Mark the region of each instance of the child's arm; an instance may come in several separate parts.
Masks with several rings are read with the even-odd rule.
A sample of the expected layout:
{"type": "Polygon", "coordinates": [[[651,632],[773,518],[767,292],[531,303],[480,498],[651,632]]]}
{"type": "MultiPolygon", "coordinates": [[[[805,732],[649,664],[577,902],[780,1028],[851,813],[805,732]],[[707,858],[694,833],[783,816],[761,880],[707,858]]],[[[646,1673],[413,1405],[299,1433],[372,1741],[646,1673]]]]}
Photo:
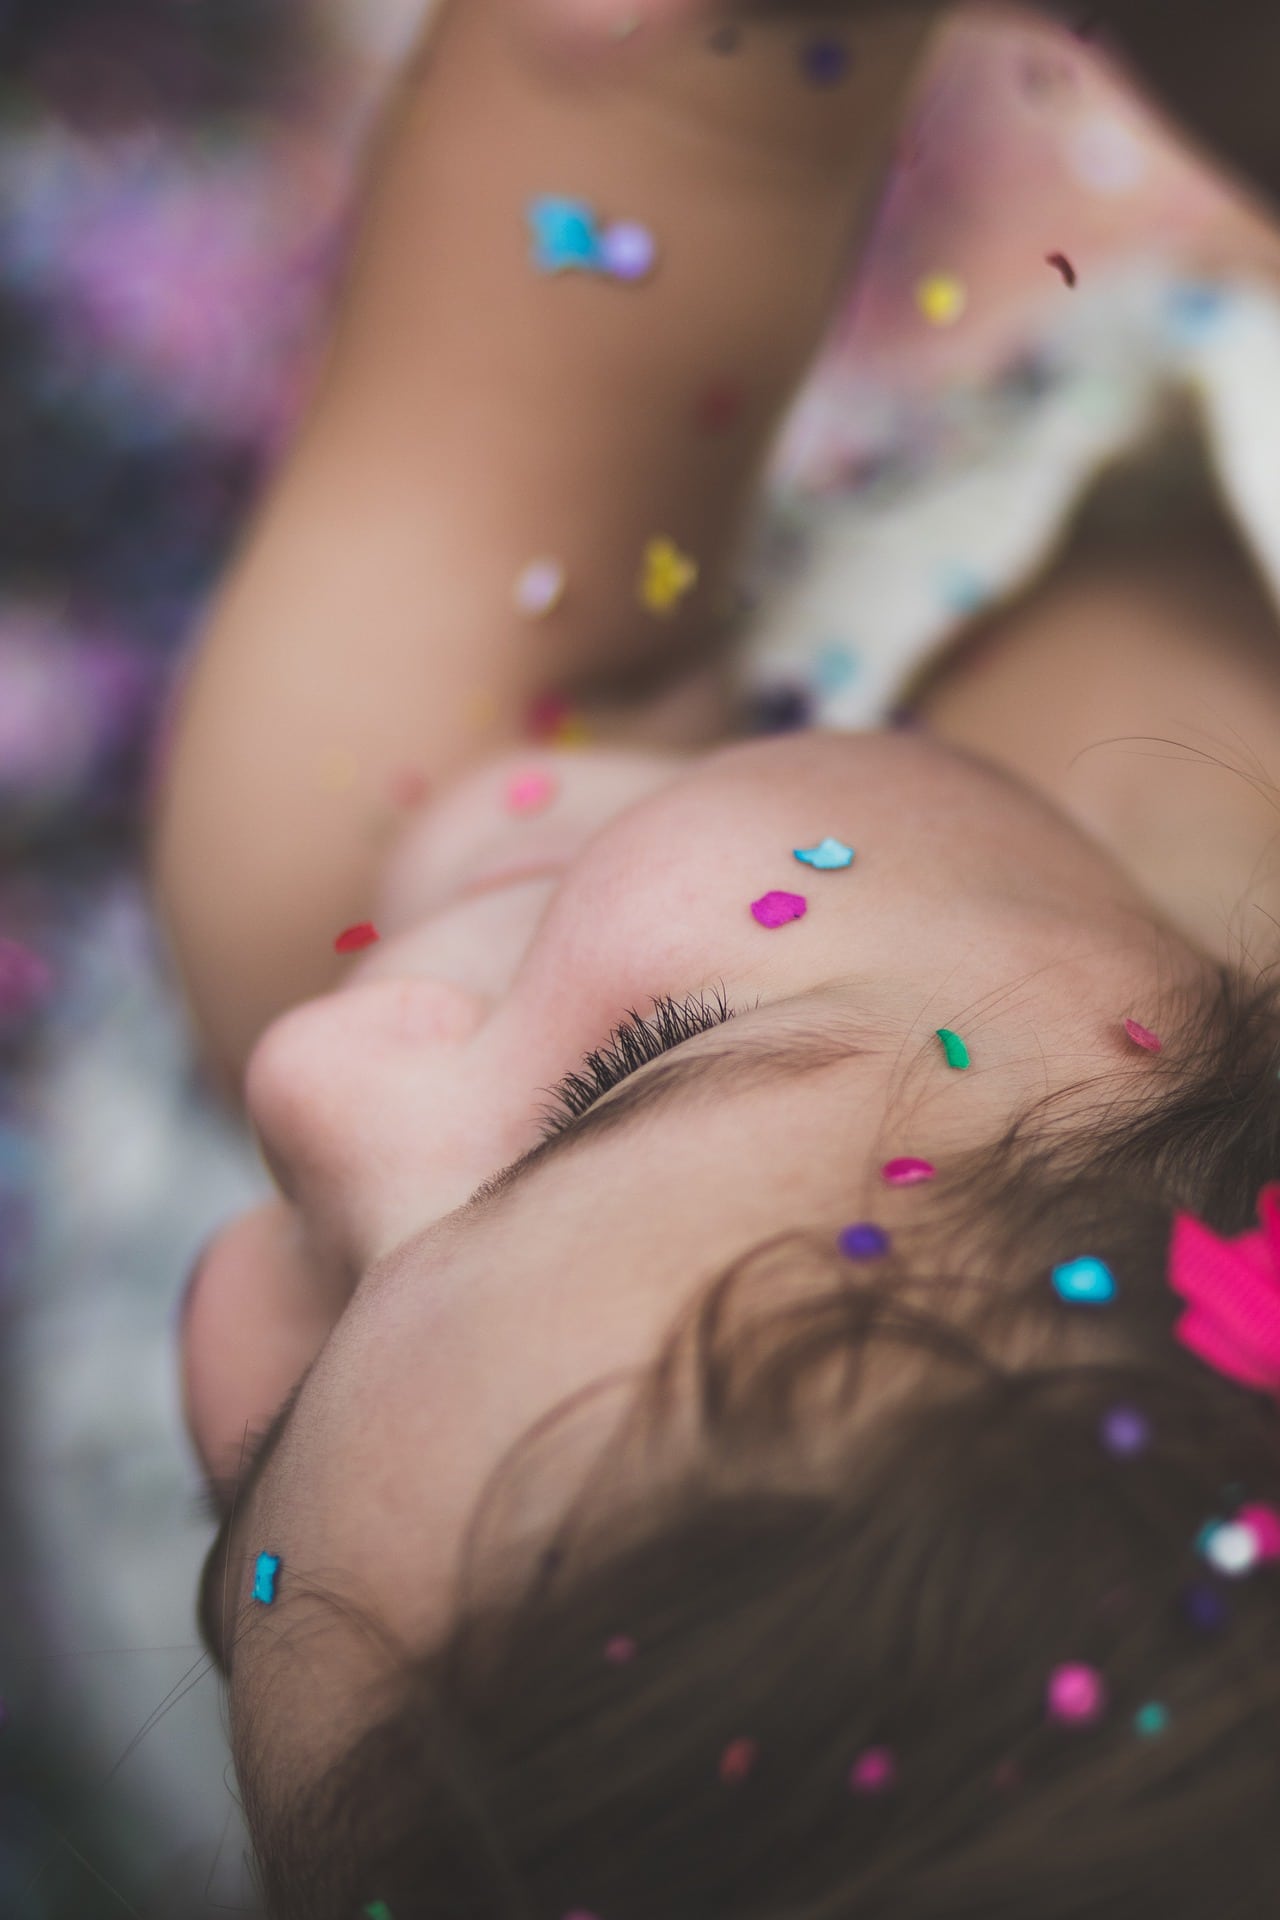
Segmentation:
{"type": "Polygon", "coordinates": [[[815,348],[866,215],[930,15],[912,5],[848,28],[848,73],[807,77],[802,50],[831,30],[774,22],[744,28],[736,52],[713,51],[704,31],[667,48],[608,42],[594,62],[554,63],[498,0],[447,0],[439,23],[400,83],[373,156],[360,226],[316,399],[217,599],[180,706],[155,824],[154,867],[160,907],[212,1071],[232,1087],[261,1028],[290,1004],[336,984],[335,934],[366,916],[394,817],[389,788],[400,770],[418,768],[433,785],[522,737],[529,700],[547,686],[587,687],[649,660],[683,672],[706,645],[741,517],[775,425],[815,348]],[[603,222],[636,219],[652,231],[659,256],[648,281],[534,270],[526,208],[540,194],[590,201],[603,222]],[[699,562],[698,586],[666,617],[642,606],[635,585],[645,544],[664,534],[699,562]],[[516,575],[540,554],[561,560],[568,582],[562,605],[540,621],[520,617],[511,604],[516,575]],[[698,397],[712,385],[740,384],[746,401],[738,424],[714,434],[696,424],[698,397]]]}

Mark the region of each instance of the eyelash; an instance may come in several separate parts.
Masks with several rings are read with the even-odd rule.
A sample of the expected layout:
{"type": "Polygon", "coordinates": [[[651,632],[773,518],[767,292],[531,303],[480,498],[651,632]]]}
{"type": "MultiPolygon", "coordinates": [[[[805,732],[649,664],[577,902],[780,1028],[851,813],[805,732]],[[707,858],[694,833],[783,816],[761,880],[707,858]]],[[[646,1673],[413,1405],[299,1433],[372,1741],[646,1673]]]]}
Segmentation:
{"type": "Polygon", "coordinates": [[[653,1001],[653,1014],[642,1017],[632,1008],[614,1029],[604,1047],[586,1053],[580,1069],[570,1073],[549,1090],[550,1104],[541,1112],[542,1139],[550,1139],[588,1111],[602,1096],[642,1067],[702,1032],[711,1030],[733,1018],[736,1010],[729,1006],[721,988],[717,988],[711,1001],[705,993],[691,994],[680,1002],[667,995],[653,1001]]]}
{"type": "MultiPolygon", "coordinates": [[[[192,1516],[216,1525],[220,1523],[233,1488],[229,1482],[212,1483],[205,1480],[191,1495],[192,1516]]],[[[255,1431],[249,1431],[243,1444],[237,1478],[241,1483],[248,1474],[259,1450],[265,1442],[270,1430],[268,1426],[255,1431]]]]}

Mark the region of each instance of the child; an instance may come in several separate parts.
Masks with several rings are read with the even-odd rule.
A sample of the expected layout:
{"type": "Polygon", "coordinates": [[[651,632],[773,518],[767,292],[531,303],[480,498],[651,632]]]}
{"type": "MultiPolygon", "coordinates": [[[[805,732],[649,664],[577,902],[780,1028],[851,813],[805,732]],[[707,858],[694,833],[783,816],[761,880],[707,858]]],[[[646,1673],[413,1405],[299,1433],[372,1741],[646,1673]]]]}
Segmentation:
{"type": "MultiPolygon", "coordinates": [[[[1198,508],[1174,554],[1098,540],[989,624],[981,666],[949,654],[920,698],[920,731],[795,731],[746,743],[723,613],[737,535],[776,425],[817,347],[928,37],[917,9],[860,18],[842,33],[806,22],[554,44],[489,0],[448,7],[388,116],[330,354],[308,419],[219,601],[183,701],[156,834],[159,897],[212,1072],[243,1097],[282,1198],[220,1233],[193,1279],[182,1340],[191,1433],[224,1507],[200,1617],[229,1682],[232,1741],[269,1911],[284,1916],[770,1914],[1200,1919],[1275,1911],[1280,1520],[1280,1220],[1259,1191],[1280,1163],[1272,788],[1280,747],[1273,609],[1198,508]],[[528,744],[529,702],[558,687],[590,744],[528,744]],[[1142,757],[1210,714],[1208,763],[1142,757]],[[1244,781],[1211,758],[1224,738],[1250,762],[1244,781]]],[[[1270,236],[1224,188],[1202,217],[1250,272],[1264,271],[1270,236]]],[[[948,623],[903,617],[897,688],[948,623]]],[[[1246,461],[1224,461],[1248,529],[1268,524],[1246,461]]],[[[1044,550],[1044,529],[998,557],[1008,581],[1044,550]]]]}

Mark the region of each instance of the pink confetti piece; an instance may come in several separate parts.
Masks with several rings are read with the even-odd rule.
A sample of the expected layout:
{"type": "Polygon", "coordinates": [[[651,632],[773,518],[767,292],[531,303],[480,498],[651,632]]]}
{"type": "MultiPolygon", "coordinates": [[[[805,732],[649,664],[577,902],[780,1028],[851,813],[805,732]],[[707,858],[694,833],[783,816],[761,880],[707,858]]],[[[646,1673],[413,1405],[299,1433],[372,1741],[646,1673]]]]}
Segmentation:
{"type": "Polygon", "coordinates": [[[429,783],[426,777],[420,770],[413,768],[404,768],[392,775],[389,788],[391,801],[395,807],[408,811],[415,810],[423,804],[429,791],[429,783]]]}
{"type": "Polygon", "coordinates": [[[340,954],[348,954],[357,952],[377,942],[381,936],[372,922],[356,923],[342,931],[334,941],[334,951],[340,954]]]}
{"type": "Polygon", "coordinates": [[[759,1751],[758,1742],[743,1736],[730,1742],[722,1754],[719,1766],[720,1779],[726,1783],[734,1783],[747,1777],[755,1763],[759,1751]]]}
{"type": "Polygon", "coordinates": [[[637,1650],[637,1642],[629,1635],[617,1635],[609,1640],[604,1651],[606,1660],[615,1665],[627,1664],[635,1657],[637,1650]]]}
{"type": "Polygon", "coordinates": [[[544,809],[558,793],[558,783],[552,775],[538,770],[515,775],[509,781],[505,790],[504,803],[506,810],[511,814],[526,815],[544,809]]]}
{"type": "Polygon", "coordinates": [[[513,591],[514,604],[518,612],[530,618],[538,618],[552,611],[564,595],[566,584],[565,569],[558,559],[550,557],[541,557],[530,562],[517,577],[513,591]]]}
{"type": "Polygon", "coordinates": [[[1280,1560],[1280,1510],[1268,1505],[1259,1503],[1243,1508],[1237,1517],[1237,1523],[1249,1529],[1255,1539],[1260,1559],[1265,1562],[1280,1560]]]}
{"type": "Polygon", "coordinates": [[[781,890],[772,890],[751,903],[751,912],[757,923],[766,928],[776,928],[804,916],[807,911],[807,901],[805,896],[781,890]]]}
{"type": "Polygon", "coordinates": [[[33,1011],[47,998],[53,987],[53,971],[48,962],[31,948],[17,941],[0,937],[0,1017],[21,1017],[33,1011]]]}
{"type": "Polygon", "coordinates": [[[849,1787],[855,1794],[870,1795],[885,1791],[893,1785],[896,1779],[896,1764],[892,1754],[886,1747],[867,1749],[855,1762],[849,1774],[849,1787]]]}
{"type": "Polygon", "coordinates": [[[1132,1043],[1142,1049],[1152,1053],[1160,1053],[1163,1043],[1159,1037],[1135,1020],[1126,1017],[1123,1022],[1124,1031],[1132,1043]]]}
{"type": "Polygon", "coordinates": [[[924,1159],[912,1156],[902,1156],[889,1161],[882,1166],[881,1175],[886,1183],[895,1186],[906,1186],[924,1183],[934,1178],[936,1170],[933,1164],[924,1159]]]}
{"type": "Polygon", "coordinates": [[[1101,1676],[1094,1668],[1078,1663],[1069,1663],[1056,1668],[1050,1676],[1047,1692],[1047,1707],[1050,1718],[1063,1725],[1086,1725],[1098,1719],[1106,1706],[1106,1688],[1101,1676]]]}

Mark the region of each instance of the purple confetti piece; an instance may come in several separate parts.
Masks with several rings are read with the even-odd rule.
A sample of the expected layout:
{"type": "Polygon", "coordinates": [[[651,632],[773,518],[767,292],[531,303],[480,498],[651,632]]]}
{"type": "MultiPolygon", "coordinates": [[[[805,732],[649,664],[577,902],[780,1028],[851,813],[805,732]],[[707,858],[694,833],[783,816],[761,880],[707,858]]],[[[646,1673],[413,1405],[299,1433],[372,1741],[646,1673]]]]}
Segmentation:
{"type": "Polygon", "coordinates": [[[776,928],[804,916],[807,911],[807,901],[805,896],[781,890],[772,890],[751,903],[751,912],[757,923],[766,928],[776,928]]]}

